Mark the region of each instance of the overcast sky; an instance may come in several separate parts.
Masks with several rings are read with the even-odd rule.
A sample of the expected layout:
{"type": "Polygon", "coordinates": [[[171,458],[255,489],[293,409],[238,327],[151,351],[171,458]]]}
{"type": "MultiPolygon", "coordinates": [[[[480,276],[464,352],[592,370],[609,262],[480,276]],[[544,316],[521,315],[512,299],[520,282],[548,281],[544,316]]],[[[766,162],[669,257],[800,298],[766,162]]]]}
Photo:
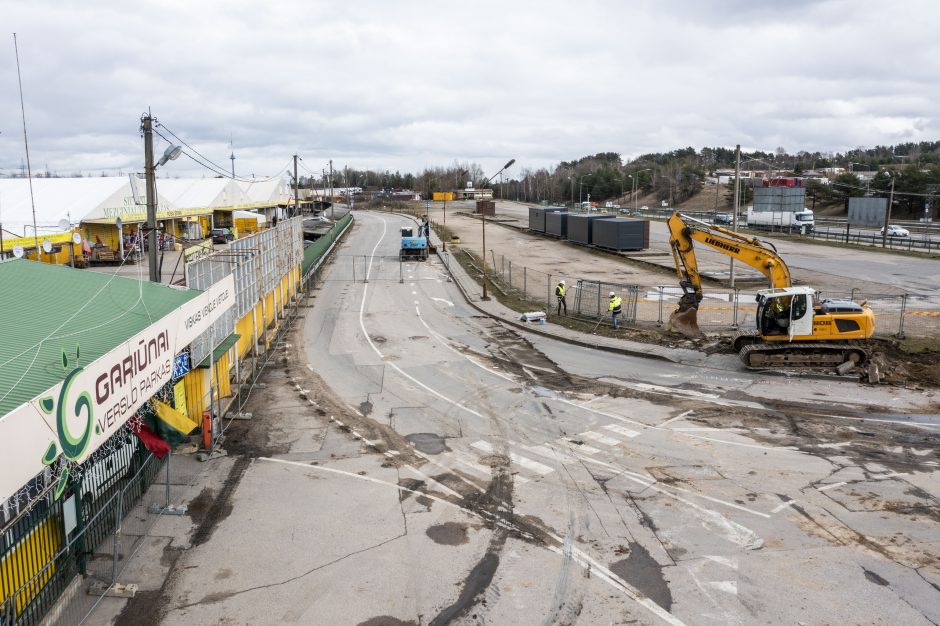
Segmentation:
{"type": "MultiPolygon", "coordinates": [[[[935,0],[766,2],[755,0],[466,2],[362,0],[342,2],[194,2],[190,0],[58,2],[2,0],[0,52],[0,175],[19,170],[24,153],[12,32],[17,33],[33,170],[107,172],[142,170],[141,113],[150,107],[156,118],[204,154],[229,169],[229,140],[233,141],[238,175],[270,175],[282,171],[296,151],[317,174],[331,157],[335,166],[412,171],[471,160],[494,172],[509,158],[517,158],[515,173],[602,151],[618,152],[628,159],[647,152],[741,144],[746,149],[833,150],[940,138],[940,4],[935,0]]],[[[167,174],[192,175],[206,171],[183,158],[164,167],[167,174]]]]}

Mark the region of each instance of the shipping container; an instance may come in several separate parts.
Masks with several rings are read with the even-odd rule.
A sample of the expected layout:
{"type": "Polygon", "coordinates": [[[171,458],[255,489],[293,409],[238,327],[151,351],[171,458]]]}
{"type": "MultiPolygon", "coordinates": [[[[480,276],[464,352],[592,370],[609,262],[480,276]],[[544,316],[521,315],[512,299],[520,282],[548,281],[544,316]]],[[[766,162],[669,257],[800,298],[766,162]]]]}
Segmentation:
{"type": "Polygon", "coordinates": [[[567,219],[570,213],[563,211],[547,211],[544,216],[545,222],[545,233],[560,238],[567,238],[567,219]]]}
{"type": "Polygon", "coordinates": [[[598,214],[594,215],[569,213],[567,220],[567,239],[570,241],[588,245],[592,243],[593,229],[592,225],[597,221],[605,219],[611,219],[612,216],[607,214],[598,214]]]}
{"type": "Polygon", "coordinates": [[[598,247],[621,251],[626,250],[643,250],[649,248],[649,221],[625,218],[610,218],[598,220],[593,223],[593,229],[592,244],[598,247]]]}
{"type": "Polygon", "coordinates": [[[546,231],[546,214],[556,212],[563,212],[564,208],[548,207],[543,208],[539,207],[529,207],[529,229],[536,232],[545,233],[546,231]]]}

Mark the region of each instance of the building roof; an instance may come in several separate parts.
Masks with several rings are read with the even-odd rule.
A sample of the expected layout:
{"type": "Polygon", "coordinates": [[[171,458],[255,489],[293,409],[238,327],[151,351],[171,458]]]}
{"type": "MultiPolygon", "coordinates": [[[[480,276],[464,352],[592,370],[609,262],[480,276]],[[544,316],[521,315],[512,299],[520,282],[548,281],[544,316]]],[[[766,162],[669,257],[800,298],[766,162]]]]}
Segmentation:
{"type": "Polygon", "coordinates": [[[0,262],[0,293],[5,303],[0,309],[0,328],[5,329],[0,344],[0,417],[63,381],[67,373],[62,364],[62,353],[66,353],[72,363],[78,350],[80,364],[87,364],[102,356],[175,309],[200,294],[200,290],[180,289],[139,280],[19,259],[0,262]]]}
{"type": "MultiPolygon", "coordinates": [[[[103,201],[126,187],[129,191],[129,179],[125,177],[53,178],[34,178],[32,182],[36,213],[36,223],[40,233],[61,232],[57,225],[60,220],[67,219],[72,224],[76,224],[103,201]]],[[[25,226],[32,236],[32,205],[29,189],[29,181],[24,178],[0,179],[0,211],[4,230],[23,235],[25,226]]]]}

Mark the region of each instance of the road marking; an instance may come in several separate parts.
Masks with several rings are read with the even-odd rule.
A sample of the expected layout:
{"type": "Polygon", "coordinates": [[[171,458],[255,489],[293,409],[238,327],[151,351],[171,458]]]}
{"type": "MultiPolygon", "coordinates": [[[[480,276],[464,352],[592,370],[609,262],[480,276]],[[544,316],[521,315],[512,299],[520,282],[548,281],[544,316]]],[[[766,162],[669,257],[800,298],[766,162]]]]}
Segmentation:
{"type": "Polygon", "coordinates": [[[846,485],[848,483],[844,481],[830,484],[821,487],[817,487],[817,490],[821,492],[824,491],[846,485]]]}
{"type": "Polygon", "coordinates": [[[667,426],[666,425],[684,418],[688,416],[694,412],[692,410],[688,410],[658,425],[661,427],[667,426]]]}
{"type": "Polygon", "coordinates": [[[434,301],[440,302],[445,304],[449,306],[450,307],[454,307],[454,303],[450,301],[443,298],[434,297],[430,298],[434,301]]]}
{"type": "Polygon", "coordinates": [[[623,427],[618,425],[605,425],[603,428],[618,434],[631,438],[635,437],[640,435],[641,433],[623,427]]]}
{"type": "Polygon", "coordinates": [[[613,438],[591,431],[587,431],[579,434],[579,437],[584,437],[603,444],[612,446],[620,444],[620,440],[613,438]]]}
{"type": "Polygon", "coordinates": [[[771,514],[775,514],[784,509],[789,507],[798,501],[792,499],[784,502],[779,505],[771,510],[771,514]]]}
{"type": "Polygon", "coordinates": [[[838,448],[850,446],[852,445],[852,442],[841,442],[839,443],[829,443],[817,444],[817,447],[822,448],[838,448]]]}
{"type": "Polygon", "coordinates": [[[414,290],[412,290],[412,295],[417,295],[417,292],[414,290]]]}
{"type": "Polygon", "coordinates": [[[708,586],[723,592],[735,595],[738,593],[737,586],[737,581],[731,580],[726,581],[711,581],[704,583],[708,586]]]}
{"type": "MultiPolygon", "coordinates": [[[[511,452],[509,452],[509,458],[518,465],[524,468],[544,476],[553,472],[554,469],[543,464],[511,452]]],[[[471,447],[478,449],[487,454],[494,454],[495,450],[492,445],[484,441],[478,441],[471,444],[471,447]]]]}
{"type": "Polygon", "coordinates": [[[725,566],[735,570],[739,568],[736,560],[721,556],[715,555],[703,555],[703,558],[707,559],[725,566]]]}
{"type": "Polygon", "coordinates": [[[567,455],[545,445],[536,445],[532,446],[522,446],[526,450],[535,453],[550,459],[562,461],[564,463],[576,464],[580,462],[577,458],[567,455]]]}
{"type": "Polygon", "coordinates": [[[563,437],[557,440],[560,444],[561,443],[567,447],[576,446],[570,449],[586,454],[591,455],[598,454],[601,450],[584,443],[575,443],[571,439],[563,437]]]}
{"type": "MultiPolygon", "coordinates": [[[[455,449],[448,453],[457,463],[471,468],[477,472],[482,474],[488,479],[492,479],[492,468],[479,464],[476,459],[469,454],[460,450],[455,449]]],[[[513,478],[514,482],[522,484],[530,482],[528,478],[517,474],[513,478]]]]}

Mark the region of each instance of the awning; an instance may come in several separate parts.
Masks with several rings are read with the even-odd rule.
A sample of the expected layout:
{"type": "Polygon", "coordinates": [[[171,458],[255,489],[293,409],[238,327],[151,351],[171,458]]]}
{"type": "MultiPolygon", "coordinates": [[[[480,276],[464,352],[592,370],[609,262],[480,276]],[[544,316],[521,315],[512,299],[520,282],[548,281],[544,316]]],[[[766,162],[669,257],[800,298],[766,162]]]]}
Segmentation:
{"type": "Polygon", "coordinates": [[[225,338],[213,351],[211,357],[211,364],[208,356],[201,361],[196,367],[206,369],[215,363],[232,348],[240,338],[240,334],[236,333],[233,333],[225,338]]]}

